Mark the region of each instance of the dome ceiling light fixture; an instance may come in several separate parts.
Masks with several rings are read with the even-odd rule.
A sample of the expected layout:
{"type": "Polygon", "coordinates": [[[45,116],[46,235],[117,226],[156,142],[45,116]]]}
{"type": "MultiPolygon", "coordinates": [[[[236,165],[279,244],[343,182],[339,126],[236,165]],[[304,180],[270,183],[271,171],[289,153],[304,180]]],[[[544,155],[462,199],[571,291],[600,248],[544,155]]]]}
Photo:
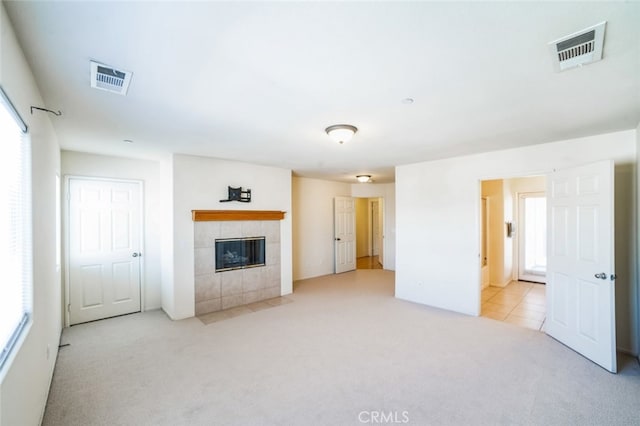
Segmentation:
{"type": "Polygon", "coordinates": [[[340,144],[342,144],[349,141],[358,130],[355,126],[347,124],[336,124],[338,125],[333,125],[326,128],[325,131],[331,139],[340,144]]]}
{"type": "Polygon", "coordinates": [[[360,183],[370,183],[371,181],[371,175],[357,175],[356,178],[360,183]]]}

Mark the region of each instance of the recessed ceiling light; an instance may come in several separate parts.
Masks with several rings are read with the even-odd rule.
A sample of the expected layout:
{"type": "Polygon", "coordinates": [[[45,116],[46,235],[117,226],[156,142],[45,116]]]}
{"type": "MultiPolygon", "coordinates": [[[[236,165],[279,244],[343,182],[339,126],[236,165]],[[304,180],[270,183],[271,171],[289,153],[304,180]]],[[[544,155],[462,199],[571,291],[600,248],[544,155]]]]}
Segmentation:
{"type": "Polygon", "coordinates": [[[130,144],[134,143],[133,142],[133,140],[128,139],[124,139],[123,142],[130,144]]]}
{"type": "Polygon", "coordinates": [[[404,98],[402,101],[403,104],[412,104],[414,101],[414,99],[412,98],[404,98]]]}

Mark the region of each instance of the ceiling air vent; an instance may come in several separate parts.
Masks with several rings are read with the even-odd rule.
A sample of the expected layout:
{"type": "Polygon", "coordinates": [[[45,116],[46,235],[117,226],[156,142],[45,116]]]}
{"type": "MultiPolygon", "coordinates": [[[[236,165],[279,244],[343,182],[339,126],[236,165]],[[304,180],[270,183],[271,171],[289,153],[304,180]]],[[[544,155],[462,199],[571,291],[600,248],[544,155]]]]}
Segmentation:
{"type": "Polygon", "coordinates": [[[549,43],[552,55],[554,66],[557,71],[561,71],[593,62],[601,60],[602,56],[603,44],[606,21],[600,23],[573,34],[561,38],[549,43]]]}
{"type": "Polygon", "coordinates": [[[126,95],[131,78],[132,72],[117,69],[113,67],[103,64],[97,62],[91,61],[91,87],[123,95],[126,95]]]}

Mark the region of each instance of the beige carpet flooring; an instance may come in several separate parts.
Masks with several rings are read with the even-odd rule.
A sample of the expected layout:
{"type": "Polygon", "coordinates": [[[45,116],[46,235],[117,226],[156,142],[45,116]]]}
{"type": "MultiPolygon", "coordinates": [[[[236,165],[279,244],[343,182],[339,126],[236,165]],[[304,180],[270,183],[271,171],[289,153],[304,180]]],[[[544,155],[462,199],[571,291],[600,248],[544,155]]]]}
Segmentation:
{"type": "Polygon", "coordinates": [[[373,419],[416,425],[633,425],[640,420],[640,369],[636,359],[619,356],[620,374],[611,374],[540,332],[485,318],[470,317],[393,299],[394,273],[378,270],[359,270],[354,272],[297,282],[291,303],[205,325],[196,318],[173,322],[159,310],[65,328],[62,341],[71,345],[60,350],[43,425],[349,425],[374,424],[373,419]]]}

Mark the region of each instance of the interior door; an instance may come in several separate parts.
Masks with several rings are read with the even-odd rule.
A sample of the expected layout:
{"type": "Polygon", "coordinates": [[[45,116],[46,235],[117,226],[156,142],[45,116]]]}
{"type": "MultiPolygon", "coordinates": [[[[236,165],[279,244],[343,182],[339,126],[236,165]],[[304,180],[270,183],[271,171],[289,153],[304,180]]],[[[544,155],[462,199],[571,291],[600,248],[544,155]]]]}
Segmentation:
{"type": "Polygon", "coordinates": [[[598,163],[551,173],[547,181],[548,217],[547,317],[544,328],[548,334],[611,372],[616,372],[616,363],[614,241],[614,176],[613,161],[603,161],[598,163]]]}
{"type": "Polygon", "coordinates": [[[378,236],[379,240],[378,247],[378,259],[380,264],[384,269],[384,234],[385,230],[384,225],[384,199],[379,197],[378,202],[378,236]]]}
{"type": "Polygon", "coordinates": [[[518,246],[519,257],[518,264],[518,280],[542,283],[546,283],[547,249],[547,227],[546,222],[547,218],[546,195],[544,192],[532,192],[530,193],[520,193],[519,198],[518,210],[519,212],[519,231],[518,246]]]}
{"type": "Polygon", "coordinates": [[[340,273],[355,270],[356,266],[355,209],[355,198],[349,197],[335,197],[334,202],[334,232],[335,254],[335,273],[340,273]]]}
{"type": "Polygon", "coordinates": [[[69,318],[71,325],[84,322],[140,311],[140,290],[141,183],[129,182],[71,178],[69,184],[69,318]]]}

